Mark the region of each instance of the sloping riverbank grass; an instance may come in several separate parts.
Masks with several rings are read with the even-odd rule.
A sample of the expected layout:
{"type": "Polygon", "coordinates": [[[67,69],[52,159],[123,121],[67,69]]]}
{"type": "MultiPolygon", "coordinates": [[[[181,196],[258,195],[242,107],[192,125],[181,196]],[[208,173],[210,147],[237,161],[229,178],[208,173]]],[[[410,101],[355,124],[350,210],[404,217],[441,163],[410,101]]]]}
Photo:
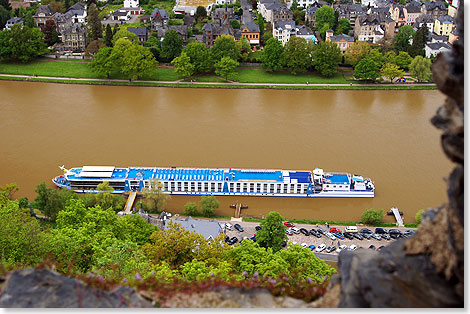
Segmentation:
{"type": "Polygon", "coordinates": [[[261,69],[258,70],[254,69],[238,69],[233,75],[228,77],[229,79],[237,81],[243,83],[280,83],[301,84],[305,84],[308,82],[314,84],[320,83],[327,84],[339,83],[346,84],[351,83],[351,81],[348,81],[340,75],[330,78],[322,77],[314,73],[309,72],[305,73],[299,73],[295,75],[285,71],[272,73],[261,69]]]}
{"type": "MultiPolygon", "coordinates": [[[[324,225],[327,221],[329,225],[354,226],[360,224],[361,223],[355,222],[334,221],[320,220],[316,220],[296,219],[285,219],[289,221],[289,222],[301,224],[324,225]]],[[[396,223],[385,223],[381,222],[373,227],[396,227],[396,223]]],[[[264,221],[264,219],[256,218],[251,218],[245,217],[244,216],[243,221],[250,222],[258,222],[260,223],[264,221]]],[[[412,228],[417,228],[419,224],[415,223],[404,223],[405,227],[412,228]]],[[[364,227],[366,227],[365,224],[364,227]]]]}

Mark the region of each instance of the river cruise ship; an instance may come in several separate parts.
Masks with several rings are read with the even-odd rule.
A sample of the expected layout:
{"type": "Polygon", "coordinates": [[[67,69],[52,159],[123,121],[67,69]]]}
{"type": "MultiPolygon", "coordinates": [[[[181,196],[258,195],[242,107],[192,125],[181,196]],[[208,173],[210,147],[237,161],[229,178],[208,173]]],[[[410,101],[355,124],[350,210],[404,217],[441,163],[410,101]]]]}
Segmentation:
{"type": "Polygon", "coordinates": [[[90,192],[94,193],[98,192],[96,188],[101,182],[108,181],[110,186],[114,188],[114,193],[122,193],[130,191],[140,191],[149,186],[150,180],[156,179],[162,183],[164,193],[179,195],[273,196],[278,197],[374,197],[375,186],[371,180],[358,175],[352,175],[348,173],[326,172],[319,168],[312,171],[267,169],[204,168],[160,167],[138,167],[120,168],[112,166],[86,166],[68,169],[61,165],[64,174],[52,178],[53,183],[59,187],[82,193],[90,192]]]}

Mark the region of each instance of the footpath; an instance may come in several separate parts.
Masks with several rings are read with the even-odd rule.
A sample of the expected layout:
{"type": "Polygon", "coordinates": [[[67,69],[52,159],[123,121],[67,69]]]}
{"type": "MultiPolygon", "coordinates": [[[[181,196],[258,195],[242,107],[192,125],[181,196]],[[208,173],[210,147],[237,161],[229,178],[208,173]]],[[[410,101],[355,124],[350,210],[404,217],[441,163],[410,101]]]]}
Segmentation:
{"type": "Polygon", "coordinates": [[[42,81],[53,80],[65,82],[81,82],[93,84],[93,82],[104,84],[117,85],[112,83],[117,83],[137,85],[141,84],[166,85],[186,87],[194,86],[207,87],[213,86],[230,87],[268,87],[303,88],[307,89],[310,87],[324,87],[328,88],[333,87],[339,88],[358,87],[378,88],[389,87],[393,88],[420,87],[433,87],[436,85],[432,83],[413,83],[391,84],[384,83],[368,84],[358,84],[348,83],[350,84],[338,83],[329,84],[321,83],[252,83],[230,82],[191,82],[169,81],[130,80],[116,79],[83,78],[56,77],[54,76],[37,76],[8,74],[0,74],[0,78],[16,80],[21,79],[21,80],[42,81]]]}

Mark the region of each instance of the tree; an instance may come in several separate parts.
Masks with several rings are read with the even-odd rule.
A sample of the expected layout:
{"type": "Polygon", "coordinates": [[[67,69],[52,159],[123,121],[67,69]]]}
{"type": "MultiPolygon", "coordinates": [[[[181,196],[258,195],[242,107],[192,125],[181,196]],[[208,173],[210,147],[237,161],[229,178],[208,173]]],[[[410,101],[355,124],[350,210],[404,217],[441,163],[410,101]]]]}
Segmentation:
{"type": "Polygon", "coordinates": [[[56,43],[59,39],[59,34],[56,29],[56,25],[54,20],[47,20],[44,27],[43,26],[42,31],[44,34],[44,39],[47,45],[51,46],[56,43]]]}
{"type": "Polygon", "coordinates": [[[368,57],[366,58],[373,60],[376,64],[378,69],[379,68],[380,68],[384,62],[384,57],[380,51],[376,48],[375,48],[371,50],[368,57]]]}
{"type": "Polygon", "coordinates": [[[408,52],[413,58],[419,55],[424,57],[425,55],[425,45],[427,41],[429,31],[426,25],[421,26],[423,27],[418,28],[413,37],[413,42],[409,48],[408,47],[408,52]]]}
{"type": "Polygon", "coordinates": [[[410,64],[413,59],[412,58],[407,52],[401,51],[400,51],[398,55],[395,57],[395,61],[394,63],[404,70],[408,70],[410,64]]]}
{"type": "Polygon", "coordinates": [[[384,216],[383,210],[381,209],[368,209],[362,214],[361,218],[361,222],[368,225],[376,225],[381,222],[384,216]]]}
{"type": "Polygon", "coordinates": [[[356,66],[354,70],[354,77],[357,79],[366,80],[370,80],[374,81],[380,76],[379,69],[379,68],[376,63],[372,59],[366,58],[360,61],[356,66]]]}
{"type": "Polygon", "coordinates": [[[422,82],[425,81],[431,77],[431,60],[427,58],[423,58],[423,57],[419,55],[414,58],[409,67],[412,75],[417,78],[418,82],[422,82]]]}
{"type": "Polygon", "coordinates": [[[46,44],[44,41],[44,34],[37,28],[32,28],[18,24],[17,24],[12,26],[10,33],[10,40],[11,58],[15,60],[19,60],[23,62],[27,62],[34,58],[44,54],[47,50],[46,44]]]}
{"type": "Polygon", "coordinates": [[[189,202],[184,205],[184,213],[189,216],[196,216],[198,213],[198,208],[196,203],[194,202],[189,202]]]}
{"type": "Polygon", "coordinates": [[[41,182],[34,191],[38,194],[35,199],[34,206],[42,212],[45,216],[49,218],[53,221],[55,221],[60,211],[64,209],[68,203],[70,199],[75,199],[78,197],[72,191],[64,189],[57,191],[56,189],[48,188],[44,182],[41,182]]]}
{"type": "Polygon", "coordinates": [[[64,13],[66,9],[65,8],[62,2],[56,1],[51,1],[49,4],[50,8],[55,12],[57,12],[64,13]]]}
{"type": "Polygon", "coordinates": [[[148,205],[149,211],[155,211],[160,212],[164,210],[166,202],[171,196],[163,192],[163,184],[157,179],[150,179],[149,182],[149,186],[142,189],[142,193],[146,199],[148,205]]]}
{"type": "Polygon", "coordinates": [[[310,66],[311,62],[309,47],[306,40],[300,37],[291,37],[287,43],[284,48],[284,52],[286,60],[286,64],[291,70],[294,75],[299,71],[304,71],[310,66]]]}
{"type": "Polygon", "coordinates": [[[323,29],[324,25],[326,24],[330,25],[330,27],[334,25],[335,23],[335,11],[332,7],[325,5],[322,6],[322,7],[316,10],[315,14],[315,18],[317,30],[319,30],[323,29]]]}
{"type": "Polygon", "coordinates": [[[193,41],[188,44],[182,51],[190,58],[191,63],[194,67],[195,72],[198,73],[210,72],[212,69],[212,61],[210,51],[204,43],[193,41]]]}
{"type": "Polygon", "coordinates": [[[110,25],[111,24],[107,24],[105,32],[104,43],[107,47],[112,47],[113,43],[113,35],[114,35],[110,25]]]}
{"type": "Polygon", "coordinates": [[[312,56],[313,58],[313,65],[315,69],[323,76],[327,77],[331,77],[337,74],[338,65],[341,61],[341,53],[340,49],[337,44],[330,41],[326,42],[321,42],[314,47],[312,56]]]}
{"type": "Polygon", "coordinates": [[[116,41],[113,48],[113,51],[111,59],[117,61],[120,66],[120,72],[129,79],[132,80],[145,76],[149,72],[157,67],[158,63],[148,48],[144,47],[137,43],[132,43],[126,39],[122,38],[116,41]]]}
{"type": "Polygon", "coordinates": [[[10,31],[6,30],[2,30],[4,31],[0,31],[0,59],[10,60],[11,56],[10,35],[10,31]]]}
{"type": "Polygon", "coordinates": [[[271,247],[274,253],[282,249],[283,242],[287,240],[287,236],[285,232],[286,228],[283,223],[283,219],[281,215],[277,212],[270,212],[260,226],[262,228],[257,232],[256,239],[257,243],[261,246],[266,248],[271,247]]]}
{"type": "Polygon", "coordinates": [[[9,18],[10,20],[10,12],[5,8],[1,5],[0,6],[0,29],[2,29],[4,28],[6,23],[9,18]]]}
{"type": "Polygon", "coordinates": [[[348,19],[344,18],[343,18],[338,21],[338,26],[337,26],[334,34],[336,35],[343,34],[348,34],[352,27],[348,19]]]}
{"type": "Polygon", "coordinates": [[[233,29],[240,29],[240,22],[238,20],[234,19],[230,21],[230,23],[233,29]]]}
{"type": "Polygon", "coordinates": [[[235,61],[239,59],[240,55],[240,51],[236,45],[234,37],[229,35],[220,35],[216,40],[211,50],[211,54],[214,62],[218,62],[224,57],[229,57],[235,61]]]}
{"type": "Polygon", "coordinates": [[[109,47],[104,47],[106,48],[101,48],[95,56],[95,57],[89,64],[93,71],[98,74],[103,75],[107,78],[109,78],[111,74],[115,69],[116,67],[115,62],[113,62],[112,57],[113,48],[109,47]]]}
{"type": "Polygon", "coordinates": [[[146,47],[150,49],[150,51],[154,56],[156,60],[159,60],[161,49],[161,43],[160,39],[156,36],[157,32],[153,32],[151,37],[144,43],[144,47],[146,47]]]}
{"type": "Polygon", "coordinates": [[[426,210],[421,209],[423,210],[420,210],[416,213],[415,218],[417,223],[420,224],[422,221],[422,216],[425,211],[426,210]]]}
{"type": "Polygon", "coordinates": [[[98,191],[95,195],[96,203],[103,209],[113,209],[113,198],[112,194],[114,190],[114,188],[109,185],[109,181],[104,181],[97,186],[97,191],[98,191]]]}
{"type": "Polygon", "coordinates": [[[116,44],[117,40],[118,40],[121,38],[123,38],[129,40],[130,42],[140,44],[139,39],[137,35],[126,30],[119,30],[113,35],[112,40],[112,45],[107,47],[110,47],[116,44]]]}
{"type": "Polygon", "coordinates": [[[279,40],[275,38],[270,38],[266,43],[262,52],[261,57],[262,63],[265,68],[272,72],[279,71],[285,66],[284,48],[279,40]]]}
{"type": "Polygon", "coordinates": [[[195,68],[193,64],[192,65],[190,59],[187,55],[184,51],[183,51],[180,56],[173,59],[171,63],[174,65],[176,73],[183,76],[185,78],[186,78],[194,74],[195,70],[195,68]]]}
{"type": "Polygon", "coordinates": [[[400,77],[404,75],[404,71],[400,69],[397,65],[389,63],[385,63],[382,67],[380,72],[382,76],[384,76],[389,79],[391,83],[395,78],[400,77]]]}
{"type": "Polygon", "coordinates": [[[202,6],[198,6],[196,9],[196,11],[194,17],[196,21],[196,23],[201,23],[203,19],[205,19],[207,17],[207,13],[206,8],[202,6]]]}
{"type": "Polygon", "coordinates": [[[258,24],[260,32],[260,38],[263,39],[264,32],[265,28],[265,22],[263,17],[260,12],[259,14],[258,12],[257,18],[255,22],[257,24],[258,24]]]}
{"type": "Polygon", "coordinates": [[[33,12],[27,12],[27,13],[24,18],[24,24],[29,27],[32,28],[36,27],[33,16],[33,12]]]}
{"type": "Polygon", "coordinates": [[[7,0],[0,0],[0,6],[1,6],[8,11],[11,11],[12,9],[9,1],[7,0]]]}
{"type": "Polygon", "coordinates": [[[214,216],[215,214],[216,209],[220,207],[220,202],[212,195],[206,196],[208,195],[204,195],[201,197],[200,204],[203,215],[209,217],[214,216]]]}
{"type": "Polygon", "coordinates": [[[391,50],[392,51],[388,51],[384,56],[384,60],[383,58],[384,63],[388,63],[395,64],[395,60],[396,54],[395,52],[391,50]]]}
{"type": "Polygon", "coordinates": [[[85,51],[85,56],[90,57],[91,57],[97,54],[102,48],[106,47],[106,45],[100,40],[95,40],[91,42],[90,42],[86,48],[85,51]]]}
{"type": "Polygon", "coordinates": [[[397,34],[395,34],[394,39],[394,45],[396,50],[398,51],[402,51],[406,52],[410,46],[410,41],[413,37],[414,33],[414,30],[412,26],[408,25],[405,25],[400,27],[397,34]]]}
{"type": "Polygon", "coordinates": [[[0,193],[4,194],[5,195],[7,199],[12,200],[14,195],[19,189],[19,188],[16,183],[12,183],[10,184],[6,184],[5,187],[1,187],[0,185],[0,193]]]}
{"type": "Polygon", "coordinates": [[[232,59],[231,57],[226,56],[222,58],[215,65],[215,73],[220,76],[224,77],[227,81],[228,75],[232,74],[238,66],[239,64],[237,61],[232,59]]]}
{"type": "Polygon", "coordinates": [[[87,17],[88,23],[87,23],[89,30],[87,37],[90,41],[96,40],[103,37],[102,30],[102,26],[101,21],[99,17],[99,13],[94,2],[88,7],[87,17]]]}
{"type": "Polygon", "coordinates": [[[183,48],[184,39],[174,30],[168,30],[165,34],[164,38],[161,44],[161,56],[166,59],[168,60],[172,60],[180,55],[183,48]]]}
{"type": "Polygon", "coordinates": [[[360,60],[369,56],[371,52],[371,48],[369,44],[366,42],[361,41],[357,41],[351,45],[346,51],[345,59],[347,63],[352,65],[354,67],[358,64],[360,60]]]}

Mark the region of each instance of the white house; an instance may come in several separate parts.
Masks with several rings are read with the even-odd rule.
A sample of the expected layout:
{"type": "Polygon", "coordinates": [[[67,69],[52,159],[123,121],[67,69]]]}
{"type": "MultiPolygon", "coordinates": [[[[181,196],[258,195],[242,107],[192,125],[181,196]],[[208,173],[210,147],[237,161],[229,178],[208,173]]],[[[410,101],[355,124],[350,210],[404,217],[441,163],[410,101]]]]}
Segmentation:
{"type": "Polygon", "coordinates": [[[429,58],[432,56],[436,56],[441,53],[452,50],[451,49],[451,45],[449,43],[445,42],[437,42],[433,43],[427,43],[425,46],[425,53],[427,58],[429,58]]]}
{"type": "Polygon", "coordinates": [[[139,0],[124,0],[124,7],[127,8],[138,8],[139,6],[139,0]]]}
{"type": "Polygon", "coordinates": [[[295,36],[297,32],[296,29],[295,21],[278,21],[273,23],[273,37],[277,39],[281,42],[283,46],[289,41],[291,36],[295,36]]]}

